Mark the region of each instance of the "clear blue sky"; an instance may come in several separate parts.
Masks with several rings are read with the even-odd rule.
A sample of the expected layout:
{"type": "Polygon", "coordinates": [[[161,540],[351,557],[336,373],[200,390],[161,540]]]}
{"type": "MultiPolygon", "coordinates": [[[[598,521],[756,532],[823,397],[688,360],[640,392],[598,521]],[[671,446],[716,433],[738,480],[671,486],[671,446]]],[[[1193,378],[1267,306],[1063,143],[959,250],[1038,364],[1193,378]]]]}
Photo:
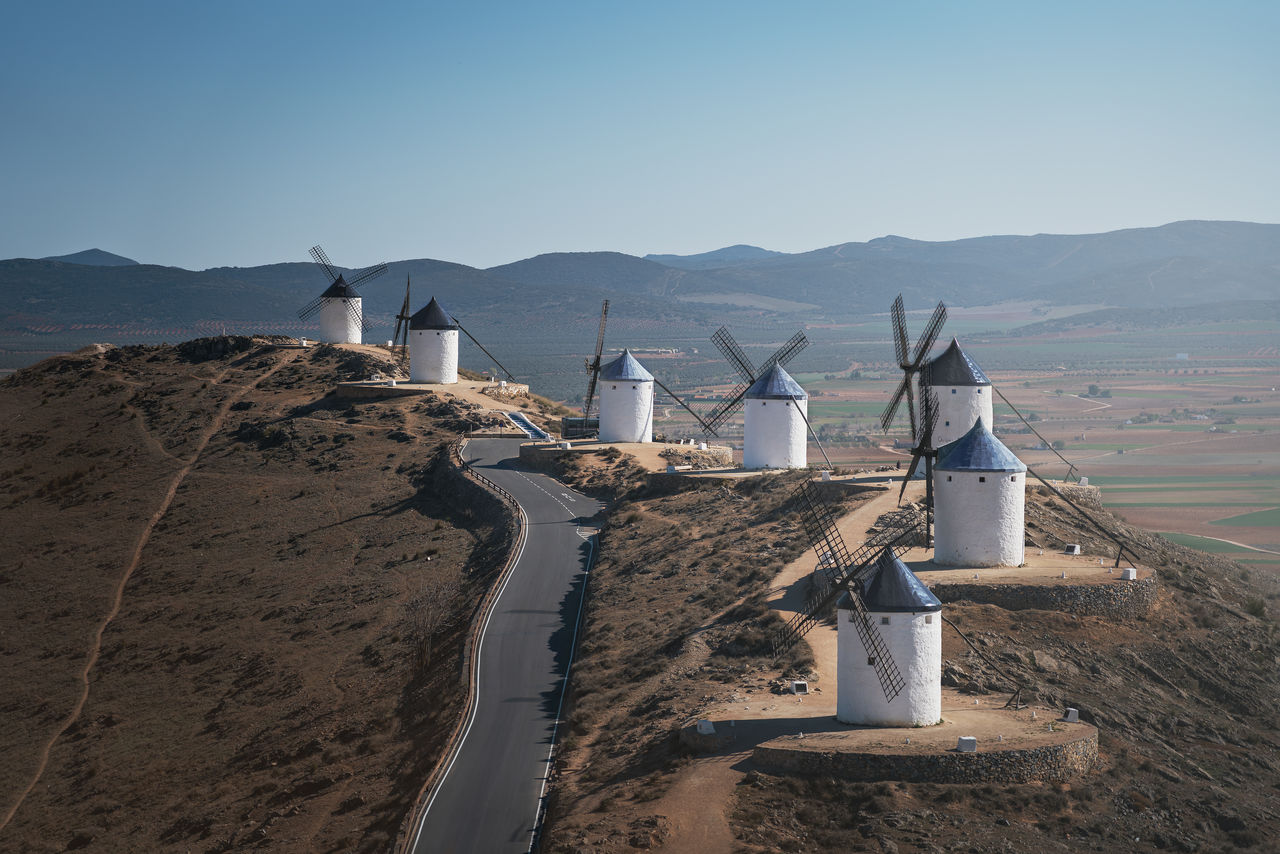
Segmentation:
{"type": "Polygon", "coordinates": [[[742,242],[792,252],[890,234],[937,241],[996,233],[1094,232],[1187,219],[1280,220],[1280,2],[723,2],[225,2],[55,2],[8,3],[0,36],[0,257],[36,257],[98,247],[145,261],[193,268],[302,260],[316,242],[345,267],[424,256],[486,267],[549,251],[696,252],[742,242]]]}

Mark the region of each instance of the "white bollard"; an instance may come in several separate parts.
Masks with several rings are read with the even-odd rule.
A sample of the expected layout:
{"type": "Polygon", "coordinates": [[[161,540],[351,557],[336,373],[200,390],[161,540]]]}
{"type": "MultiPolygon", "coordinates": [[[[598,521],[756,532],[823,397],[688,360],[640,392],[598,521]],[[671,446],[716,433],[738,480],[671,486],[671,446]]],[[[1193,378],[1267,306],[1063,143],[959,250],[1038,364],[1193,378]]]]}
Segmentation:
{"type": "Polygon", "coordinates": [[[1123,568],[1120,579],[1125,580],[1133,581],[1137,579],[1137,572],[1135,568],[1123,568]]]}
{"type": "Polygon", "coordinates": [[[1074,708],[1066,708],[1064,717],[1061,719],[1066,722],[1076,723],[1079,722],[1079,716],[1078,709],[1074,708]]]}
{"type": "Polygon", "coordinates": [[[976,752],[977,748],[977,741],[976,737],[968,736],[970,737],[959,737],[957,748],[957,752],[976,752]]]}
{"type": "Polygon", "coordinates": [[[696,727],[697,733],[701,735],[715,735],[715,729],[714,725],[710,720],[702,719],[697,722],[696,727]]]}

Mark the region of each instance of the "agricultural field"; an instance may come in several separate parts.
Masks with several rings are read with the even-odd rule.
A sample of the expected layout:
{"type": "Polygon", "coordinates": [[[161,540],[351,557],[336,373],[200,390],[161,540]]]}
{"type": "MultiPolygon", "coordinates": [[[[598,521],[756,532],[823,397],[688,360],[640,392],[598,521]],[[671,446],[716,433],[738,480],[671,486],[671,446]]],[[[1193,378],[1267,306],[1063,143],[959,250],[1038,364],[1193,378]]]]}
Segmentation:
{"type": "MultiPolygon", "coordinates": [[[[1023,312],[995,308],[953,311],[942,338],[958,335],[969,354],[984,367],[1008,402],[996,397],[996,431],[1039,475],[1055,479],[1071,474],[1100,487],[1104,503],[1132,523],[1259,569],[1280,572],[1280,392],[1280,349],[1275,348],[1275,322],[1243,320],[1152,329],[1090,327],[1054,330],[1038,320],[1034,327],[992,328],[1033,319],[1034,306],[1023,312]],[[1040,434],[1036,436],[1013,414],[1015,406],[1040,434]]],[[[907,462],[908,431],[905,405],[888,435],[880,430],[878,419],[901,376],[892,364],[886,317],[840,327],[807,330],[814,343],[793,365],[793,374],[810,395],[810,420],[833,464],[865,470],[907,462]],[[815,352],[823,354],[827,369],[814,365],[815,352]]],[[[692,433],[692,421],[677,406],[660,407],[655,425],[676,435],[692,433]]],[[[720,432],[729,442],[741,442],[741,418],[720,432]]],[[[731,385],[700,387],[699,396],[710,400],[727,392],[731,385]]],[[[821,462],[821,453],[811,441],[810,461],[821,462]]],[[[923,314],[914,314],[908,326],[923,327],[923,314]]]]}

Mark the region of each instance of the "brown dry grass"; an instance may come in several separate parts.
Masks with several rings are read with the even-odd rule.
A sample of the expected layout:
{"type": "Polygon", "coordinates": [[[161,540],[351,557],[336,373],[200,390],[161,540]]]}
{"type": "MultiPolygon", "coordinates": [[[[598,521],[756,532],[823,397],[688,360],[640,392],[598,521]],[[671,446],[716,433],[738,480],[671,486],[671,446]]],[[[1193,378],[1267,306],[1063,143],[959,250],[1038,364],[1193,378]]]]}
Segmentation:
{"type": "Polygon", "coordinates": [[[457,659],[469,611],[464,605],[426,622],[406,606],[415,600],[459,602],[475,596],[503,555],[508,533],[501,509],[452,478],[439,455],[455,434],[456,413],[439,399],[413,398],[349,406],[324,396],[331,379],[366,370],[360,358],[338,348],[278,352],[245,343],[247,349],[215,355],[171,348],[134,348],[55,359],[18,373],[0,387],[0,444],[6,452],[0,529],[23,533],[10,549],[2,571],[0,680],[7,686],[0,739],[0,796],[13,817],[0,832],[0,848],[37,851],[227,850],[259,845],[282,851],[386,850],[461,704],[457,659]],[[88,666],[88,693],[81,711],[75,709],[88,666]]]}

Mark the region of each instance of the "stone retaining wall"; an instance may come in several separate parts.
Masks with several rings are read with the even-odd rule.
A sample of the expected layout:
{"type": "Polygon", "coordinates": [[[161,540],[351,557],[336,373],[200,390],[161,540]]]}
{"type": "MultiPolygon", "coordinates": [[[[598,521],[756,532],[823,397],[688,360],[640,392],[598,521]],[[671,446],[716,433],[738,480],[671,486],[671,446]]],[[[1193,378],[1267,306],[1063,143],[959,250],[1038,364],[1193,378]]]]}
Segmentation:
{"type": "Polygon", "coordinates": [[[957,584],[939,583],[929,588],[943,604],[963,600],[994,605],[1009,610],[1052,610],[1084,616],[1099,616],[1111,618],[1133,618],[1147,616],[1156,601],[1158,586],[1154,576],[1147,579],[1088,585],[977,584],[967,583],[957,584]]]}
{"type": "Polygon", "coordinates": [[[766,770],[778,773],[830,777],[863,782],[891,780],[918,783],[1022,783],[1034,781],[1062,782],[1087,772],[1098,759],[1097,731],[1093,730],[1087,737],[1072,742],[1024,749],[1012,749],[984,752],[968,753],[948,752],[933,754],[894,755],[793,749],[776,745],[759,745],[752,752],[753,761],[766,770]]]}

